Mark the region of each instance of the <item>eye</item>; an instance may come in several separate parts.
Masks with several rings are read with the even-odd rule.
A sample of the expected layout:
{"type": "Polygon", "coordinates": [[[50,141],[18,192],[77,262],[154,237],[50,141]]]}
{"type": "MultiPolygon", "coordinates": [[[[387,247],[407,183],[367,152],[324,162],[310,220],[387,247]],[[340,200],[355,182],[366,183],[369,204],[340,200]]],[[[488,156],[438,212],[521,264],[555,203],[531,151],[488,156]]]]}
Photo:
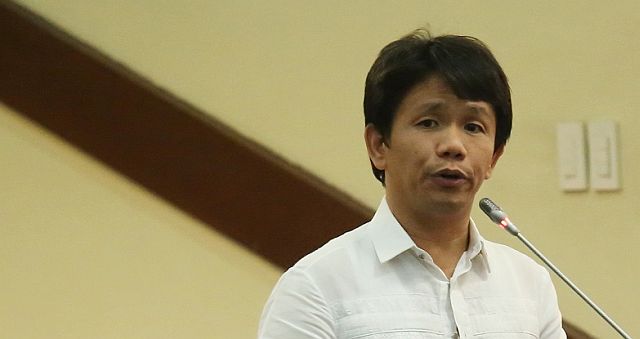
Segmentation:
{"type": "Polygon", "coordinates": [[[481,124],[477,123],[467,123],[464,127],[466,131],[467,131],[471,133],[484,133],[485,131],[484,127],[481,124]]]}
{"type": "Polygon", "coordinates": [[[436,120],[430,119],[423,119],[425,120],[421,120],[418,124],[419,125],[426,128],[433,128],[437,126],[438,126],[438,124],[436,120]]]}

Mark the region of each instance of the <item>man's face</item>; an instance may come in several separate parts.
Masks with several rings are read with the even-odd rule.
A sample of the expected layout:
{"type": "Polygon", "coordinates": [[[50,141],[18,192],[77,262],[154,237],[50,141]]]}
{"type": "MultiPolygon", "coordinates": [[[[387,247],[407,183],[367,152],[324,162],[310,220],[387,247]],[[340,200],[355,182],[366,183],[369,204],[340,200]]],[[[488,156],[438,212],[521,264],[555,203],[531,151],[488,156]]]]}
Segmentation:
{"type": "Polygon", "coordinates": [[[496,124],[495,113],[491,105],[485,102],[460,100],[439,76],[432,76],[410,90],[397,109],[391,129],[389,140],[385,140],[371,125],[367,127],[366,137],[370,155],[376,167],[385,171],[385,184],[387,199],[391,206],[419,213],[426,211],[433,213],[468,213],[476,193],[484,180],[489,178],[492,170],[503,149],[497,150],[494,154],[494,144],[496,124]]]}

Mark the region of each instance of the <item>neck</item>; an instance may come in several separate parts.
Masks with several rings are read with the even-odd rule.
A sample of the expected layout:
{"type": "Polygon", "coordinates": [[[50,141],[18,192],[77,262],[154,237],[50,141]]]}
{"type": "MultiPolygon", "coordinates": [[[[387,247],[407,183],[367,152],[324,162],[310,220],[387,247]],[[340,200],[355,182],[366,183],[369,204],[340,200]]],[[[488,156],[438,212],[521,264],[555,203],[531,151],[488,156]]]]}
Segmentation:
{"type": "Polygon", "coordinates": [[[462,238],[468,238],[471,206],[464,206],[453,209],[440,206],[434,206],[430,208],[403,208],[395,205],[393,201],[387,201],[391,211],[402,226],[412,238],[427,241],[431,243],[440,243],[447,244],[462,238]]]}
{"type": "Polygon", "coordinates": [[[446,226],[439,227],[439,231],[432,232],[423,230],[417,230],[405,229],[409,235],[418,247],[426,251],[431,257],[435,265],[439,267],[444,274],[448,279],[452,278],[456,267],[463,253],[468,249],[469,243],[469,224],[467,220],[465,228],[458,228],[446,229],[446,226]]]}
{"type": "Polygon", "coordinates": [[[466,218],[456,222],[452,221],[434,224],[434,223],[416,225],[406,224],[401,222],[401,224],[408,234],[416,244],[416,245],[429,253],[437,263],[437,256],[445,256],[456,263],[462,254],[467,250],[469,241],[469,219],[466,218]]]}
{"type": "Polygon", "coordinates": [[[418,213],[406,213],[406,211],[397,210],[390,206],[392,212],[401,225],[416,244],[420,248],[426,251],[432,258],[434,262],[443,272],[450,279],[461,256],[468,249],[469,238],[470,209],[463,208],[457,211],[450,211],[447,213],[433,213],[430,211],[437,211],[442,209],[434,208],[430,210],[423,210],[418,213]]]}

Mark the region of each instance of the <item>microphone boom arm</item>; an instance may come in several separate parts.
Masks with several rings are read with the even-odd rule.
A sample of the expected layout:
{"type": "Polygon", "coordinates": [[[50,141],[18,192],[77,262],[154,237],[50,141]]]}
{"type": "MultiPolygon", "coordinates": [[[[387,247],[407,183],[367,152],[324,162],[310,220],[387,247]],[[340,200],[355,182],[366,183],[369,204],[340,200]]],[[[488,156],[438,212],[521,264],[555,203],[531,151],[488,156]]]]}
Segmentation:
{"type": "Polygon", "coordinates": [[[492,221],[500,226],[511,234],[515,236],[521,241],[539,258],[560,278],[577,294],[599,315],[625,339],[632,339],[629,335],[611,318],[584,293],[548,259],[529,241],[509,219],[506,214],[497,205],[487,198],[483,198],[480,202],[480,207],[489,217],[492,221]]]}
{"type": "Polygon", "coordinates": [[[597,305],[583,292],[549,260],[529,241],[520,233],[515,236],[519,239],[533,252],[560,278],[577,294],[597,313],[625,339],[632,339],[629,335],[612,319],[597,305]]]}

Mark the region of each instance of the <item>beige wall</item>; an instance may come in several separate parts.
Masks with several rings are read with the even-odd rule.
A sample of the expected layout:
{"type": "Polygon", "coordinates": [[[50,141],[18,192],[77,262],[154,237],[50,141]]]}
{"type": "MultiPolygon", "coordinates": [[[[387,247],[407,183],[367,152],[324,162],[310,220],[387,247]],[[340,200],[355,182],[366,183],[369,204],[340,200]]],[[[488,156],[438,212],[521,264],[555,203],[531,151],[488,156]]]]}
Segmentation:
{"type": "Polygon", "coordinates": [[[0,314],[1,337],[18,339],[97,338],[250,338],[255,336],[260,310],[281,271],[180,212],[9,110],[0,104],[0,161],[2,168],[0,179],[0,314]]]}
{"type": "MultiPolygon", "coordinates": [[[[21,1],[86,41],[166,88],[373,207],[377,204],[382,192],[369,175],[368,161],[361,141],[362,129],[361,105],[364,76],[378,50],[387,42],[427,22],[435,33],[473,34],[488,43],[504,66],[512,84],[515,115],[513,138],[493,177],[481,194],[491,196],[509,212],[527,236],[632,334],[640,333],[635,309],[640,300],[637,292],[640,231],[633,225],[639,215],[640,180],[635,174],[640,166],[640,139],[634,131],[640,84],[636,80],[640,67],[640,43],[636,36],[640,26],[640,2],[630,0],[614,2],[490,1],[210,1],[174,2],[164,1],[45,1],[25,0],[21,1]],[[622,191],[611,193],[564,193],[558,189],[554,133],[557,121],[611,118],[620,124],[620,144],[622,191]]],[[[565,317],[600,337],[613,337],[612,331],[560,282],[556,283],[565,317]]],[[[482,215],[476,214],[485,236],[526,251],[520,244],[489,224],[482,215]]]]}

